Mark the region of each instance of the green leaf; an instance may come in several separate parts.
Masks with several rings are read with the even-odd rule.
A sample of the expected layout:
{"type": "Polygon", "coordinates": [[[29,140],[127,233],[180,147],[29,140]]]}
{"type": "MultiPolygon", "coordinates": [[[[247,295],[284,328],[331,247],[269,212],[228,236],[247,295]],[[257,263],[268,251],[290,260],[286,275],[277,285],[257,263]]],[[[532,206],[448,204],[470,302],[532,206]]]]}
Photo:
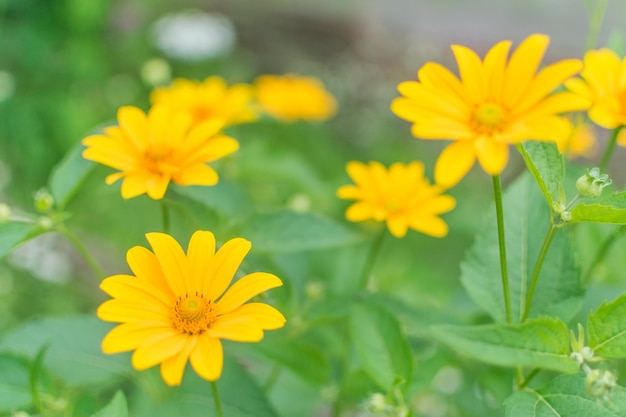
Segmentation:
{"type": "MultiPolygon", "coordinates": [[[[543,203],[541,194],[529,175],[525,174],[508,187],[503,196],[505,235],[506,239],[508,271],[513,320],[518,322],[524,305],[532,272],[550,223],[549,212],[543,203]]],[[[529,316],[534,317],[544,315],[557,316],[567,321],[575,315],[581,304],[583,292],[580,281],[580,274],[570,242],[569,231],[561,228],[556,233],[546,257],[540,274],[529,316]]],[[[506,319],[501,277],[495,207],[490,207],[484,227],[478,234],[474,243],[467,253],[461,265],[461,281],[471,298],[497,321],[505,323],[506,319]]]]}
{"type": "Polygon", "coordinates": [[[242,235],[252,241],[254,250],[260,252],[293,252],[316,249],[321,249],[352,244],[357,242],[364,237],[332,220],[313,213],[299,213],[286,210],[281,210],[275,212],[255,214],[248,221],[242,235]]]}
{"type": "Polygon", "coordinates": [[[601,223],[626,224],[626,192],[617,192],[603,199],[596,203],[589,204],[585,203],[575,206],[571,213],[571,218],[570,222],[592,222],[601,223]]]}
{"type": "Polygon", "coordinates": [[[4,354],[0,354],[0,412],[12,411],[16,409],[29,407],[32,403],[29,385],[29,369],[28,364],[24,360],[11,355],[4,354]]]}
{"type": "Polygon", "coordinates": [[[248,213],[250,206],[248,199],[242,189],[236,184],[221,179],[216,185],[208,187],[206,186],[179,186],[172,184],[170,188],[177,194],[189,198],[218,213],[230,217],[239,217],[248,213]]]}
{"type": "Polygon", "coordinates": [[[555,143],[534,141],[529,141],[519,144],[517,148],[522,156],[530,172],[535,179],[548,203],[550,210],[552,210],[553,202],[560,201],[563,193],[562,186],[565,171],[563,157],[555,143]]]}
{"type": "Polygon", "coordinates": [[[622,294],[621,296],[609,303],[603,302],[596,311],[589,314],[587,322],[587,331],[588,337],[587,346],[593,349],[595,354],[608,358],[622,358],[626,357],[626,294],[622,294]]]}
{"type": "Polygon", "coordinates": [[[443,325],[431,327],[436,338],[445,343],[457,351],[478,360],[491,364],[510,367],[523,366],[544,368],[567,373],[575,373],[579,368],[577,362],[569,357],[570,352],[568,328],[561,320],[546,317],[529,320],[522,324],[495,324],[472,326],[463,326],[443,325]]]}
{"type": "Polygon", "coordinates": [[[576,417],[580,416],[599,417],[626,417],[626,389],[617,385],[610,400],[606,401],[594,398],[588,395],[585,389],[585,373],[579,373],[575,375],[563,375],[556,377],[547,387],[537,390],[526,389],[515,393],[505,401],[505,417],[576,417]]]}
{"type": "Polygon", "coordinates": [[[390,390],[400,377],[403,381],[410,381],[412,369],[412,355],[406,338],[402,331],[398,322],[394,316],[376,304],[364,301],[353,304],[349,320],[352,339],[355,344],[359,359],[367,374],[384,390],[390,390]]]}
{"type": "Polygon", "coordinates": [[[113,398],[109,404],[99,411],[92,415],[92,417],[128,417],[128,408],[126,398],[122,391],[118,390],[113,398]]]}
{"type": "Polygon", "coordinates": [[[87,160],[82,157],[82,153],[85,148],[80,142],[71,148],[62,160],[53,168],[49,181],[49,187],[58,209],[62,210],[74,195],[83,181],[95,165],[92,161],[87,160]]]}
{"type": "Polygon", "coordinates": [[[0,258],[5,256],[21,243],[25,241],[34,230],[34,226],[28,223],[14,222],[9,222],[0,224],[0,258]]]}
{"type": "Polygon", "coordinates": [[[73,386],[90,385],[102,385],[113,382],[131,369],[127,355],[106,355],[101,352],[100,344],[105,334],[111,329],[112,325],[103,322],[92,316],[77,316],[61,318],[51,318],[29,323],[13,331],[6,334],[0,344],[0,352],[8,352],[34,358],[40,351],[45,344],[49,343],[50,347],[45,354],[44,367],[73,386]]]}

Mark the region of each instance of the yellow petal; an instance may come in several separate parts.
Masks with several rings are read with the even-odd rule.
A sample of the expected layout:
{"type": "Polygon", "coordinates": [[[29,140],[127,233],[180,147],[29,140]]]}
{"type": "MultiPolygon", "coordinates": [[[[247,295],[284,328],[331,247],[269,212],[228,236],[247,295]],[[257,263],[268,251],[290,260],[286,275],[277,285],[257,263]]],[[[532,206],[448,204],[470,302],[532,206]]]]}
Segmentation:
{"type": "Polygon", "coordinates": [[[472,102],[477,103],[481,103],[486,99],[487,93],[487,82],[482,62],[476,53],[469,48],[459,45],[452,45],[452,50],[455,56],[459,69],[460,76],[464,88],[472,102]]]}
{"type": "Polygon", "coordinates": [[[617,143],[618,145],[626,147],[626,129],[622,128],[618,134],[617,139],[617,143]]]}
{"type": "Polygon", "coordinates": [[[472,102],[459,79],[448,69],[439,63],[431,62],[427,62],[422,66],[418,72],[418,78],[423,85],[430,90],[435,91],[440,91],[443,95],[447,96],[449,100],[454,101],[456,107],[469,106],[472,102]]]}
{"type": "Polygon", "coordinates": [[[210,266],[213,262],[215,254],[216,242],[213,233],[209,231],[196,231],[192,236],[189,243],[187,251],[187,256],[192,284],[192,288],[202,289],[205,282],[211,280],[210,271],[210,266]]]}
{"type": "Polygon", "coordinates": [[[161,363],[160,372],[165,383],[170,386],[177,386],[181,384],[186,364],[189,358],[190,354],[196,346],[198,337],[195,336],[185,338],[185,343],[180,352],[166,359],[161,363]]]}
{"type": "Polygon", "coordinates": [[[582,80],[578,78],[573,78],[568,80],[564,82],[565,87],[570,91],[586,99],[590,102],[594,99],[594,95],[593,91],[589,88],[588,84],[582,80]]]}
{"type": "Polygon", "coordinates": [[[148,133],[149,135],[148,121],[144,112],[138,108],[133,106],[124,106],[119,109],[117,114],[118,122],[121,128],[137,149],[144,151],[149,142],[148,133]]]}
{"type": "Polygon", "coordinates": [[[161,333],[153,336],[145,340],[134,352],[131,358],[131,362],[133,367],[138,370],[143,370],[151,367],[181,352],[184,348],[190,336],[184,335],[173,329],[169,331],[161,333]]]}
{"type": "Polygon", "coordinates": [[[157,258],[151,251],[144,247],[136,246],[127,251],[126,259],[128,264],[132,271],[138,279],[147,281],[152,285],[155,291],[159,291],[161,299],[166,299],[173,300],[175,297],[164,275],[157,258]]]}
{"type": "Polygon", "coordinates": [[[149,303],[138,301],[132,301],[112,299],[104,302],[97,308],[97,315],[102,321],[117,322],[136,322],[147,321],[153,323],[161,323],[165,325],[170,322],[170,310],[162,306],[164,305],[157,303],[149,303]]]}
{"type": "Polygon", "coordinates": [[[123,171],[131,170],[137,166],[137,162],[131,155],[117,151],[118,150],[99,147],[90,147],[83,150],[82,154],[83,158],[123,171]]]}
{"type": "Polygon", "coordinates": [[[409,227],[419,232],[435,237],[443,237],[447,235],[448,231],[448,227],[446,223],[441,219],[435,216],[431,217],[421,217],[410,220],[409,227]]]}
{"type": "Polygon", "coordinates": [[[198,289],[192,287],[189,276],[189,268],[186,257],[184,252],[178,243],[174,238],[167,234],[154,232],[146,234],[146,238],[152,247],[155,255],[160,265],[164,275],[171,289],[176,296],[195,293],[198,289]]]}
{"type": "Polygon", "coordinates": [[[210,266],[210,270],[207,274],[208,279],[204,281],[203,293],[211,300],[217,300],[230,284],[235,274],[241,263],[251,248],[251,243],[245,239],[241,238],[236,238],[228,241],[221,247],[215,255],[210,266]]]}
{"type": "Polygon", "coordinates": [[[549,37],[545,35],[537,34],[528,37],[521,43],[512,55],[506,70],[505,81],[503,92],[504,104],[509,108],[513,108],[530,84],[540,64],[549,43],[549,37]]]}
{"type": "Polygon", "coordinates": [[[508,55],[511,45],[511,41],[501,41],[492,47],[485,56],[484,63],[485,74],[488,85],[488,99],[499,103],[501,97],[504,80],[505,69],[508,55]]]}
{"type": "Polygon", "coordinates": [[[434,114],[421,111],[421,118],[412,125],[411,131],[414,136],[421,139],[456,139],[461,140],[473,138],[477,134],[469,128],[469,123],[462,123],[448,118],[444,118],[434,114]]]}
{"type": "Polygon", "coordinates": [[[219,339],[210,337],[206,335],[201,335],[198,339],[195,349],[191,352],[190,359],[191,364],[196,373],[205,380],[214,381],[218,379],[222,373],[223,363],[223,348],[219,339]]]}
{"type": "Polygon", "coordinates": [[[494,141],[492,138],[482,138],[478,140],[477,139],[475,147],[478,160],[483,169],[490,175],[497,175],[501,173],[507,165],[509,152],[508,144],[494,141]]]}
{"type": "Polygon", "coordinates": [[[361,189],[353,185],[344,185],[339,188],[336,193],[338,198],[345,199],[356,199],[361,198],[362,194],[361,189]]]}
{"type": "Polygon", "coordinates": [[[420,207],[420,211],[432,214],[439,214],[447,212],[453,209],[456,205],[456,201],[453,197],[446,195],[439,195],[423,203],[422,207],[420,207]]]}
{"type": "Polygon", "coordinates": [[[408,230],[407,222],[406,218],[402,217],[389,217],[386,222],[388,228],[392,235],[393,235],[397,238],[401,238],[405,236],[408,230]]]}
{"type": "Polygon", "coordinates": [[[214,169],[202,163],[197,163],[186,167],[179,172],[173,175],[172,179],[176,184],[184,186],[187,185],[198,185],[211,186],[218,183],[218,175],[214,169]]]}
{"type": "Polygon", "coordinates": [[[147,192],[147,183],[150,177],[145,172],[141,171],[135,171],[126,174],[123,180],[121,188],[121,192],[122,198],[127,199],[132,198],[147,192]]]}
{"type": "Polygon", "coordinates": [[[349,176],[357,185],[361,186],[365,186],[371,183],[371,179],[369,170],[366,164],[358,161],[349,161],[346,166],[346,170],[349,176]]]}
{"type": "Polygon", "coordinates": [[[239,143],[234,139],[230,137],[222,135],[218,135],[209,139],[195,151],[185,156],[180,159],[180,165],[188,165],[199,162],[209,162],[214,161],[232,153],[239,149],[239,143]]]}
{"type": "Polygon", "coordinates": [[[599,97],[614,95],[617,93],[617,89],[620,77],[619,73],[621,65],[619,58],[611,49],[604,48],[599,50],[587,52],[584,59],[584,68],[582,73],[583,77],[599,97]]]}
{"type": "Polygon", "coordinates": [[[110,185],[114,183],[118,180],[125,177],[126,173],[122,172],[118,172],[118,173],[111,174],[106,177],[105,179],[105,183],[108,185],[110,185]]]}
{"type": "Polygon", "coordinates": [[[348,207],[346,211],[346,216],[347,220],[354,222],[358,222],[366,220],[374,217],[374,210],[371,204],[363,202],[357,202],[348,207]]]}
{"type": "Polygon", "coordinates": [[[146,184],[146,191],[149,197],[156,200],[159,200],[163,198],[165,194],[170,181],[170,175],[165,174],[151,175],[146,184]]]}
{"type": "Polygon", "coordinates": [[[234,315],[225,315],[218,318],[207,331],[207,335],[214,338],[225,339],[240,342],[257,342],[263,339],[264,334],[262,329],[253,318],[246,316],[234,315]]]}
{"type": "Polygon", "coordinates": [[[594,106],[589,111],[589,116],[591,120],[600,126],[609,129],[613,129],[623,124],[624,124],[625,115],[622,114],[620,103],[612,97],[605,97],[598,100],[594,106]]]}
{"type": "Polygon", "coordinates": [[[159,288],[155,288],[148,282],[129,275],[114,275],[103,280],[100,285],[101,289],[113,298],[122,299],[130,301],[136,300],[140,300],[147,303],[160,303],[166,308],[170,307],[172,303],[172,298],[167,296],[161,292],[159,288]]]}
{"type": "Polygon", "coordinates": [[[239,316],[248,317],[254,319],[259,327],[264,330],[274,330],[283,327],[286,321],[285,317],[276,308],[264,303],[258,303],[248,303],[242,305],[233,311],[221,317],[230,317],[239,316]]]}
{"type": "Polygon", "coordinates": [[[208,139],[217,135],[224,126],[224,121],[219,119],[213,119],[202,122],[193,127],[189,134],[181,146],[181,154],[188,154],[195,151],[208,139]]]}
{"type": "MultiPolygon", "coordinates": [[[[462,121],[468,118],[470,109],[465,103],[450,98],[450,96],[441,94],[441,91],[428,89],[419,83],[415,82],[404,82],[399,85],[398,89],[400,93],[407,96],[413,105],[424,108],[437,113],[441,113],[443,116],[448,117],[462,121]]],[[[395,108],[392,105],[392,110],[395,108]]]]}
{"type": "Polygon", "coordinates": [[[163,326],[147,325],[143,323],[123,323],[112,329],[104,338],[101,345],[102,351],[107,354],[114,354],[134,350],[144,341],[156,335],[171,331],[171,327],[167,326],[163,326]]]}
{"type": "Polygon", "coordinates": [[[216,304],[216,310],[221,314],[227,313],[232,311],[253,297],[269,289],[282,286],[282,281],[273,274],[261,272],[256,272],[245,276],[238,280],[222,297],[216,304]]]}
{"type": "Polygon", "coordinates": [[[446,188],[449,188],[455,185],[467,174],[474,164],[476,157],[474,147],[474,141],[457,141],[445,148],[438,158],[435,167],[434,174],[436,183],[446,188]]]}

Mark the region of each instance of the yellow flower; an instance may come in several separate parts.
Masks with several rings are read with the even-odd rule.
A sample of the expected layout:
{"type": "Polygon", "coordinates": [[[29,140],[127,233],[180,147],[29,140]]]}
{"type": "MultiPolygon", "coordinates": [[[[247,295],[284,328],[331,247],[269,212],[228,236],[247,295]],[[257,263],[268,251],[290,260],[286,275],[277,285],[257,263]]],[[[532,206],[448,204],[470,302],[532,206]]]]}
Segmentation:
{"type": "Polygon", "coordinates": [[[317,79],[313,77],[301,77],[291,74],[281,76],[267,75],[258,77],[255,83],[257,100],[266,113],[280,120],[290,122],[298,120],[305,120],[320,121],[328,119],[335,114],[337,106],[336,101],[332,94],[325,90],[324,85],[317,79]]]}
{"type": "Polygon", "coordinates": [[[502,41],[492,47],[482,61],[476,53],[464,46],[453,45],[452,50],[458,63],[460,79],[442,65],[432,62],[426,63],[418,72],[418,82],[412,81],[401,83],[398,88],[403,97],[394,100],[391,107],[393,112],[400,117],[413,122],[412,131],[414,136],[424,139],[451,139],[455,141],[442,152],[435,166],[435,182],[447,187],[455,185],[471,168],[477,159],[484,170],[491,175],[500,174],[507,164],[509,155],[508,145],[528,140],[555,141],[569,133],[568,124],[557,114],[588,108],[588,100],[569,92],[551,93],[567,79],[577,73],[581,67],[581,60],[569,59],[545,67],[536,73],[549,42],[549,38],[545,35],[535,34],[525,39],[507,61],[511,41],[502,41]]]}
{"type": "Polygon", "coordinates": [[[598,146],[593,126],[581,117],[577,116],[573,118],[567,118],[566,121],[570,124],[571,128],[570,134],[566,137],[560,138],[557,142],[558,150],[566,157],[572,159],[579,157],[591,158],[595,156],[598,150],[598,146]]]}
{"type": "Polygon", "coordinates": [[[337,194],[339,198],[358,200],[346,210],[346,218],[351,221],[356,222],[372,219],[379,221],[385,221],[390,232],[398,238],[405,236],[409,228],[435,237],[444,237],[448,231],[447,224],[437,216],[453,209],[455,205],[455,199],[446,195],[441,195],[442,189],[437,186],[431,186],[428,179],[424,178],[424,167],[422,163],[415,161],[408,164],[398,163],[392,164],[388,170],[379,162],[372,161],[367,165],[361,162],[352,161],[348,163],[346,168],[349,175],[356,185],[346,185],[339,188],[337,194]]]}
{"type": "Polygon", "coordinates": [[[257,120],[258,116],[253,106],[253,95],[252,86],[245,84],[235,84],[229,87],[225,80],[216,76],[206,78],[203,82],[184,79],[175,79],[170,86],[155,88],[151,94],[151,101],[153,105],[161,105],[177,111],[185,111],[192,115],[194,124],[213,119],[221,119],[226,126],[257,120]]]}
{"type": "Polygon", "coordinates": [[[281,280],[270,273],[256,272],[242,277],[228,289],[235,273],[251,246],[250,241],[240,238],[229,240],[215,253],[215,236],[209,231],[197,231],[192,235],[186,254],[173,237],[160,233],[148,233],[146,236],[154,251],[139,246],[131,248],[127,254],[127,261],[134,275],[115,275],[105,279],[99,287],[113,298],[103,303],[97,310],[98,317],[105,321],[122,323],[109,332],[102,341],[102,351],[111,354],[134,350],[131,361],[134,369],[143,370],[159,364],[163,379],[169,385],[180,385],[188,359],[197,374],[206,380],[215,381],[220,377],[223,363],[222,339],[244,342],[258,342],[264,337],[264,331],[283,327],[285,319],[279,311],[267,304],[247,301],[262,292],[282,285],[281,280]]]}
{"type": "Polygon", "coordinates": [[[218,181],[218,175],[207,163],[221,158],[237,150],[240,144],[234,139],[219,133],[224,123],[218,120],[209,121],[193,126],[189,114],[172,112],[168,109],[160,106],[154,106],[147,115],[136,107],[128,106],[118,109],[118,126],[105,128],[103,134],[86,137],[82,142],[87,148],[83,152],[84,158],[112,167],[120,171],[106,177],[106,183],[111,184],[122,178],[121,195],[126,199],[146,193],[153,199],[162,199],[170,181],[180,185],[215,185],[218,181]]]}
{"type": "Polygon", "coordinates": [[[590,119],[600,126],[611,129],[621,126],[626,125],[626,57],[621,61],[615,52],[608,49],[588,51],[585,55],[583,68],[580,75],[583,79],[575,78],[567,81],[565,85],[569,90],[578,94],[592,103],[589,112],[590,119]]]}

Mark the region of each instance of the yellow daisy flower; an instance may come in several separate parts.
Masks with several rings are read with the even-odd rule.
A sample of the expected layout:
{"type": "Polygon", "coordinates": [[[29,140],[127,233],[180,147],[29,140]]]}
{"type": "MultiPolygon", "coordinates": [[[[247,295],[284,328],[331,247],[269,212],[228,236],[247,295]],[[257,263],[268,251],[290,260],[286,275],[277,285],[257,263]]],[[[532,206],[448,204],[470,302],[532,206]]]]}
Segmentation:
{"type": "Polygon", "coordinates": [[[251,246],[250,241],[240,238],[229,240],[215,253],[215,237],[210,231],[197,231],[192,235],[186,254],[173,237],[162,233],[148,233],[146,237],[154,251],[139,246],[131,248],[127,254],[127,261],[134,275],[116,275],[106,278],[101,284],[101,289],[114,298],[101,304],[97,311],[98,317],[105,321],[121,323],[109,332],[102,341],[102,349],[106,354],[134,351],[131,360],[134,369],[143,370],[159,364],[162,378],[170,386],[181,384],[187,360],[198,375],[212,382],[221,376],[223,361],[222,339],[244,342],[258,342],[264,337],[264,331],[283,327],[285,319],[279,311],[267,304],[247,301],[262,292],[283,285],[279,278],[269,273],[255,272],[240,278],[228,289],[234,275],[251,246]]]}
{"type": "Polygon", "coordinates": [[[565,85],[569,90],[578,94],[592,103],[589,112],[590,119],[600,126],[610,129],[626,125],[626,57],[621,61],[616,53],[609,49],[603,49],[588,51],[585,55],[583,68],[580,75],[583,79],[575,78],[567,81],[565,85]]]}
{"type": "Polygon", "coordinates": [[[83,158],[112,167],[120,171],[106,177],[106,183],[111,184],[122,178],[121,195],[126,199],[146,193],[153,199],[163,198],[170,180],[179,185],[215,185],[218,181],[218,175],[207,163],[221,158],[237,150],[239,146],[237,140],[219,133],[224,123],[219,120],[207,121],[192,127],[192,118],[186,113],[175,113],[166,108],[157,105],[152,107],[147,116],[141,109],[131,106],[121,107],[117,113],[119,126],[104,128],[104,134],[94,135],[84,138],[82,142],[87,148],[83,152],[83,158]]]}
{"type": "Polygon", "coordinates": [[[258,77],[255,83],[256,91],[256,99],[265,112],[277,119],[288,122],[299,120],[322,121],[331,117],[335,114],[337,107],[336,101],[332,94],[327,91],[321,81],[313,77],[301,77],[291,74],[282,76],[268,75],[258,77]]]}
{"type": "Polygon", "coordinates": [[[546,35],[535,34],[524,40],[508,59],[511,41],[501,41],[490,49],[482,61],[475,52],[464,46],[453,45],[452,50],[458,63],[460,79],[442,65],[432,62],[426,63],[418,72],[418,81],[403,82],[397,88],[404,97],[393,100],[391,108],[396,115],[414,123],[412,127],[413,136],[424,139],[451,139],[455,141],[441,153],[435,167],[435,182],[447,187],[455,185],[471,168],[477,160],[488,174],[496,175],[502,172],[508,162],[509,152],[508,145],[528,140],[555,141],[569,133],[568,124],[557,114],[588,108],[588,101],[570,92],[551,93],[567,79],[576,74],[581,68],[581,60],[574,59],[564,60],[548,66],[536,73],[550,40],[546,35]]]}
{"type": "Polygon", "coordinates": [[[422,163],[415,161],[408,164],[398,163],[392,164],[388,170],[379,162],[372,161],[367,165],[361,162],[352,161],[348,163],[346,168],[349,175],[356,185],[346,185],[339,188],[336,195],[340,198],[358,200],[346,210],[346,218],[351,221],[356,222],[372,219],[378,221],[385,221],[390,232],[396,237],[400,238],[406,235],[408,228],[436,237],[444,237],[448,231],[448,225],[437,216],[451,210],[455,207],[455,201],[453,197],[442,194],[442,187],[432,186],[424,176],[424,167],[422,163]]]}
{"type": "Polygon", "coordinates": [[[598,144],[593,126],[586,121],[583,117],[577,116],[573,118],[566,118],[566,121],[570,124],[571,128],[570,134],[566,137],[560,138],[557,142],[558,149],[567,158],[572,159],[580,157],[591,158],[597,154],[598,148],[598,144]]]}
{"type": "Polygon", "coordinates": [[[252,86],[245,84],[235,84],[230,87],[222,77],[213,76],[207,78],[202,82],[184,79],[175,79],[170,86],[157,88],[153,90],[150,97],[153,105],[161,105],[177,111],[185,111],[192,115],[194,124],[213,119],[221,119],[226,126],[253,121],[259,117],[254,109],[252,86]]]}

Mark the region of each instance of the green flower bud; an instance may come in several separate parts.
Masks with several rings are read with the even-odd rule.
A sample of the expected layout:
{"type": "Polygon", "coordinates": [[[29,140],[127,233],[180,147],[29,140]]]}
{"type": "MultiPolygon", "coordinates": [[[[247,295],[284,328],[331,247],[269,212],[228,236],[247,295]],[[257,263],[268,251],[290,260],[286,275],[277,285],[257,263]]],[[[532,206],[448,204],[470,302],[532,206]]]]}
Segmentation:
{"type": "Polygon", "coordinates": [[[592,396],[604,400],[609,400],[617,383],[617,378],[611,371],[595,369],[587,373],[587,376],[585,380],[585,384],[587,393],[592,396]]]}
{"type": "Polygon", "coordinates": [[[374,413],[383,413],[387,411],[391,408],[386,399],[385,395],[378,393],[374,393],[368,398],[367,405],[368,410],[374,413]]]}
{"type": "Polygon", "coordinates": [[[10,219],[11,215],[11,211],[10,207],[6,204],[4,203],[0,203],[0,224],[7,223],[10,219]]]}
{"type": "Polygon", "coordinates": [[[607,174],[600,174],[600,169],[595,167],[587,171],[587,173],[577,179],[576,186],[579,194],[583,197],[596,198],[600,196],[603,189],[612,183],[612,181],[607,174]]]}
{"type": "Polygon", "coordinates": [[[34,194],[34,205],[36,210],[40,213],[49,213],[52,209],[54,205],[54,199],[47,189],[43,188],[39,190],[34,194]]]}

